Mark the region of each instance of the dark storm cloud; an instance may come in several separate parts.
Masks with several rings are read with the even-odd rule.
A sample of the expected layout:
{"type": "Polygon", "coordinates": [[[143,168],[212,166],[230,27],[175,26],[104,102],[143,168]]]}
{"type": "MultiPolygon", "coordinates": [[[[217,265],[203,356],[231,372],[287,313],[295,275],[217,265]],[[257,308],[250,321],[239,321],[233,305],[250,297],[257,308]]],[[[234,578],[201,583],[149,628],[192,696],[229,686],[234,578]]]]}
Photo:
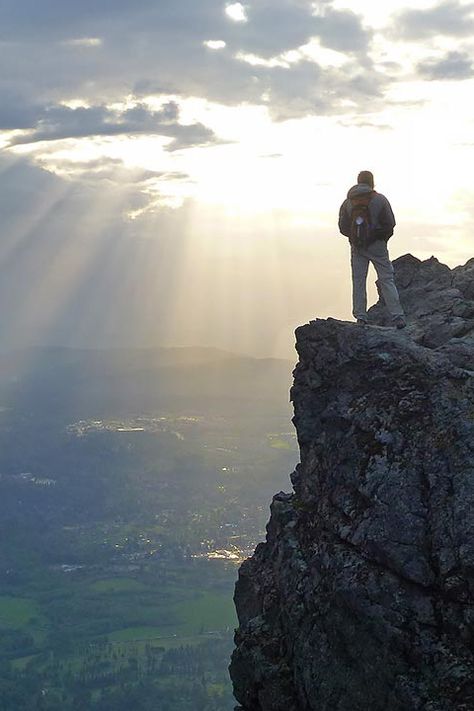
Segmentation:
{"type": "Polygon", "coordinates": [[[474,3],[463,4],[456,0],[447,0],[430,8],[424,9],[408,9],[397,14],[394,19],[392,34],[397,37],[408,40],[418,40],[440,35],[462,37],[471,35],[474,30],[474,3]]]}
{"type": "Polygon", "coordinates": [[[218,140],[210,129],[199,123],[184,125],[178,124],[179,108],[175,102],[168,102],[160,111],[153,111],[141,104],[123,111],[112,110],[104,106],[69,108],[65,106],[56,106],[45,109],[33,129],[27,134],[13,138],[10,145],[14,145],[70,138],[145,134],[169,137],[173,139],[166,149],[172,151],[185,147],[214,144],[218,140]]]}
{"type": "MultiPolygon", "coordinates": [[[[276,97],[277,104],[272,112],[274,116],[298,113],[293,106],[295,82],[300,86],[303,73],[320,86],[302,87],[300,113],[329,113],[339,106],[341,93],[337,88],[331,93],[316,63],[312,72],[296,63],[283,71],[252,66],[235,58],[240,53],[251,53],[267,59],[305,44],[312,38],[318,38],[322,46],[345,53],[350,64],[349,75],[356,75],[358,66],[367,73],[371,97],[373,84],[383,87],[387,79],[377,73],[367,56],[373,34],[352,11],[332,9],[330,2],[313,3],[308,0],[254,0],[244,3],[248,22],[234,22],[225,13],[226,2],[222,0],[157,0],[88,0],[72,4],[63,0],[24,0],[20,3],[3,0],[0,51],[2,74],[17,91],[17,99],[8,104],[4,122],[10,128],[15,116],[21,114],[20,106],[30,105],[27,119],[23,119],[21,128],[31,125],[47,139],[53,129],[54,115],[43,116],[41,127],[34,121],[36,104],[51,107],[65,99],[82,98],[97,108],[134,92],[140,95],[153,92],[198,97],[234,105],[244,102],[261,103],[265,94],[276,97]],[[223,40],[227,45],[216,52],[204,45],[207,40],[223,40]],[[88,43],[86,38],[97,38],[88,43]]],[[[175,137],[177,147],[195,144],[192,132],[181,128],[175,137]]],[[[347,70],[331,71],[332,81],[345,85],[347,70]]],[[[208,138],[204,127],[195,127],[199,140],[208,138]]],[[[77,114],[61,117],[70,123],[79,118],[77,114]]],[[[93,121],[94,115],[83,113],[84,122],[93,121]]],[[[121,130],[110,121],[110,132],[121,130]]],[[[64,121],[58,121],[60,131],[64,121]]],[[[101,123],[101,115],[94,117],[101,123]]]]}
{"type": "Polygon", "coordinates": [[[466,52],[461,52],[453,51],[448,53],[442,59],[429,59],[419,63],[417,66],[417,70],[422,77],[432,80],[463,80],[472,78],[474,75],[474,67],[472,57],[466,52]]]}

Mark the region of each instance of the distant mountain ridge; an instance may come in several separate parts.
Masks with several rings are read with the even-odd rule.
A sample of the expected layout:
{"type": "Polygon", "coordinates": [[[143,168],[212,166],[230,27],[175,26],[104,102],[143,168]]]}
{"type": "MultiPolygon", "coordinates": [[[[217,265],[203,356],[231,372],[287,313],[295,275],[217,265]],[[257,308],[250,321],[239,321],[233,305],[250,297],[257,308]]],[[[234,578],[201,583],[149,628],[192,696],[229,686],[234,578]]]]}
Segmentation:
{"type": "Polygon", "coordinates": [[[256,358],[223,351],[216,348],[185,347],[95,350],[54,347],[28,349],[0,356],[0,383],[3,387],[3,397],[13,403],[20,398],[42,407],[47,400],[62,408],[71,402],[77,407],[104,413],[132,407],[138,412],[181,407],[183,402],[192,403],[198,410],[200,402],[205,409],[221,408],[224,403],[253,402],[252,409],[259,400],[287,403],[293,362],[275,358],[256,358]]]}
{"type": "Polygon", "coordinates": [[[277,358],[258,358],[250,355],[227,351],[214,347],[186,346],[177,346],[145,348],[110,348],[106,349],[78,348],[63,346],[40,346],[11,351],[4,351],[0,353],[0,369],[24,362],[56,363],[72,365],[76,363],[112,363],[125,366],[133,364],[145,366],[193,364],[215,362],[231,359],[270,360],[284,360],[277,358]]]}

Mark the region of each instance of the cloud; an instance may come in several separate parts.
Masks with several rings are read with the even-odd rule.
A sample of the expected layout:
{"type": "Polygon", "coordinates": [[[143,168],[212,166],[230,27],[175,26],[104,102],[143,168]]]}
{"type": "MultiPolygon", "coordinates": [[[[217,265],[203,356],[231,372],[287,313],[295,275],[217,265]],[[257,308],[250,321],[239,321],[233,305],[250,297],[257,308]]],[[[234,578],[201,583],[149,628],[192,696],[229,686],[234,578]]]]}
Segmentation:
{"type": "Polygon", "coordinates": [[[43,109],[40,103],[35,103],[25,97],[17,88],[6,83],[0,84],[0,130],[19,130],[31,128],[39,118],[43,109]]]}
{"type": "Polygon", "coordinates": [[[474,67],[472,57],[466,52],[453,51],[447,53],[442,59],[428,59],[422,62],[417,65],[417,70],[420,75],[430,80],[463,80],[472,78],[474,75],[474,67]]]}
{"type": "Polygon", "coordinates": [[[223,48],[227,45],[224,41],[220,40],[208,40],[203,43],[203,44],[210,49],[214,50],[218,50],[223,48]]]}
{"type": "Polygon", "coordinates": [[[353,12],[348,10],[338,10],[328,9],[323,15],[316,18],[317,35],[320,39],[322,45],[331,49],[342,52],[366,52],[370,45],[373,35],[373,31],[362,26],[361,18],[353,12]]]}
{"type": "Polygon", "coordinates": [[[319,6],[319,13],[315,13],[314,4],[303,0],[281,0],[277,3],[272,0],[254,0],[246,6],[248,22],[236,28],[227,28],[227,41],[230,46],[240,51],[252,53],[268,58],[299,47],[309,42],[312,37],[319,37],[322,45],[332,49],[353,52],[366,50],[371,39],[371,32],[363,28],[360,18],[350,11],[338,11],[323,3],[319,6]]]}
{"type": "Polygon", "coordinates": [[[407,40],[419,40],[438,35],[457,37],[470,36],[474,30],[474,3],[464,4],[456,0],[446,0],[428,9],[410,9],[401,11],[395,15],[392,30],[394,36],[407,40]]]}
{"type": "MultiPolygon", "coordinates": [[[[30,122],[46,141],[54,132],[55,120],[59,131],[79,118],[93,122],[93,114],[41,115],[42,125],[38,127],[35,106],[52,107],[68,100],[81,99],[95,108],[99,128],[113,130],[113,117],[100,115],[98,107],[116,102],[131,94],[144,96],[146,92],[185,97],[199,97],[226,104],[237,105],[245,102],[263,105],[265,95],[270,95],[270,108],[273,116],[295,115],[293,86],[306,73],[308,80],[319,84],[304,88],[301,112],[326,114],[341,109],[338,86],[331,93],[316,63],[312,69],[297,62],[280,71],[270,72],[268,67],[254,67],[238,59],[239,55],[251,54],[269,60],[308,43],[315,36],[323,47],[346,53],[351,77],[356,73],[356,65],[372,77],[360,85],[369,87],[368,99],[375,83],[382,87],[387,79],[377,79],[377,73],[368,57],[373,34],[353,11],[332,9],[330,2],[303,0],[250,0],[243,5],[247,22],[236,22],[227,15],[225,0],[180,0],[179,4],[166,0],[85,0],[80,3],[68,3],[63,0],[22,0],[21,6],[12,0],[4,0],[0,33],[0,61],[3,77],[8,77],[21,99],[12,102],[9,125],[27,104],[31,104],[30,122]],[[208,41],[219,42],[220,51],[209,51],[208,41]],[[277,102],[272,110],[273,96],[277,102]]],[[[176,146],[193,144],[193,140],[208,140],[204,127],[177,131],[176,146]]],[[[346,74],[332,74],[332,80],[347,85],[346,74]]]]}
{"type": "Polygon", "coordinates": [[[179,123],[179,108],[177,103],[169,101],[160,111],[153,111],[143,104],[138,104],[132,108],[121,110],[113,110],[102,105],[89,107],[70,108],[66,106],[55,106],[44,109],[31,131],[12,138],[10,145],[15,145],[72,138],[80,138],[96,136],[111,136],[141,134],[155,135],[173,138],[166,150],[173,151],[183,148],[206,145],[219,142],[213,131],[200,123],[185,125],[179,123]]]}
{"type": "Polygon", "coordinates": [[[146,186],[151,180],[156,187],[157,181],[162,184],[180,181],[191,181],[190,176],[186,173],[179,171],[160,171],[146,170],[136,167],[126,167],[121,160],[105,156],[92,160],[74,160],[70,159],[66,162],[62,160],[56,160],[54,155],[42,158],[42,168],[51,170],[57,175],[70,178],[74,180],[78,180],[82,183],[99,183],[103,181],[111,182],[121,186],[132,186],[136,190],[146,186]]]}
{"type": "Polygon", "coordinates": [[[227,15],[233,20],[237,22],[246,22],[248,19],[246,14],[245,7],[241,3],[237,2],[232,4],[227,5],[225,9],[227,15]]]}
{"type": "Polygon", "coordinates": [[[77,47],[96,47],[101,45],[103,41],[99,38],[93,37],[85,37],[83,38],[79,38],[64,40],[63,44],[66,46],[77,47]]]}
{"type": "Polygon", "coordinates": [[[360,118],[356,118],[352,120],[341,121],[340,124],[345,127],[352,127],[364,129],[386,131],[393,130],[393,127],[388,124],[383,124],[361,119],[360,118]]]}
{"type": "Polygon", "coordinates": [[[303,117],[311,114],[328,115],[351,113],[357,108],[361,113],[374,112],[383,100],[383,91],[389,80],[372,68],[361,66],[357,60],[347,63],[341,68],[328,67],[323,69],[314,62],[304,60],[292,67],[291,71],[281,67],[257,69],[263,87],[268,96],[268,109],[273,119],[279,121],[303,117]]]}
{"type": "Polygon", "coordinates": [[[0,38],[7,41],[13,36],[19,39],[29,39],[40,36],[50,39],[57,38],[65,39],[69,36],[90,37],[98,37],[98,33],[89,30],[94,27],[102,27],[105,23],[114,24],[116,20],[133,22],[134,15],[141,15],[164,6],[163,2],[155,2],[151,0],[106,0],[84,0],[80,3],[69,3],[62,0],[42,0],[41,4],[33,0],[22,0],[21,7],[16,0],[2,0],[2,26],[0,32],[0,38]]]}

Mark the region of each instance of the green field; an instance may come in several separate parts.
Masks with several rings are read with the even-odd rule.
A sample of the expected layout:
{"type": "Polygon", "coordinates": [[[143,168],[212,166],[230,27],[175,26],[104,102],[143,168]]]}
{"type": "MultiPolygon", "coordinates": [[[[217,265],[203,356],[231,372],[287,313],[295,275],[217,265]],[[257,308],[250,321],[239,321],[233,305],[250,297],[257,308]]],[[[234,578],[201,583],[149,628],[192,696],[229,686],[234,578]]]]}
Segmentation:
{"type": "Polygon", "coordinates": [[[51,709],[62,709],[61,694],[65,689],[68,702],[74,710],[78,704],[77,689],[87,679],[89,699],[81,708],[92,709],[104,695],[126,694],[124,684],[141,685],[145,680],[152,685],[144,695],[162,694],[175,700],[186,694],[188,709],[192,706],[195,680],[205,678],[208,698],[215,696],[217,709],[225,695],[229,709],[229,683],[227,667],[232,647],[232,635],[237,622],[232,598],[236,567],[204,562],[167,564],[166,573],[150,564],[132,575],[108,576],[82,570],[67,574],[54,570],[32,579],[27,596],[0,595],[0,660],[9,661],[15,689],[35,683],[39,689],[47,687],[51,709]]]}
{"type": "Polygon", "coordinates": [[[0,627],[9,627],[17,629],[25,629],[32,628],[37,631],[38,625],[42,622],[42,618],[39,606],[35,601],[28,598],[20,597],[14,597],[11,595],[2,595],[0,598],[0,627]]]}
{"type": "Polygon", "coordinates": [[[37,655],[28,655],[28,656],[15,659],[12,662],[12,667],[17,670],[21,671],[25,669],[29,663],[36,659],[37,655]]]}
{"type": "Polygon", "coordinates": [[[184,600],[178,604],[172,606],[172,608],[181,622],[176,629],[177,633],[181,635],[198,634],[201,629],[208,631],[215,631],[227,628],[232,629],[237,626],[237,619],[233,602],[232,597],[227,594],[221,594],[209,592],[194,599],[188,600],[184,600]]]}
{"type": "Polygon", "coordinates": [[[214,634],[228,634],[238,625],[232,597],[236,568],[221,565],[220,574],[216,575],[217,569],[213,564],[213,576],[209,576],[208,562],[198,564],[169,566],[166,579],[148,568],[134,577],[90,577],[81,572],[69,574],[52,573],[43,579],[33,579],[29,591],[30,597],[7,595],[0,596],[0,629],[28,636],[31,641],[18,648],[19,653],[15,656],[15,647],[4,650],[17,669],[33,663],[42,664],[44,652],[53,653],[59,648],[62,658],[72,657],[77,661],[89,639],[93,645],[98,638],[124,644],[152,640],[168,649],[183,644],[196,644],[214,634]]]}
{"type": "Polygon", "coordinates": [[[33,600],[26,598],[7,596],[0,596],[0,627],[27,628],[33,621],[37,623],[40,614],[38,606],[33,600]]]}
{"type": "Polygon", "coordinates": [[[111,633],[107,635],[107,639],[111,642],[124,642],[150,640],[158,640],[163,634],[162,629],[157,627],[129,627],[111,633]]]}

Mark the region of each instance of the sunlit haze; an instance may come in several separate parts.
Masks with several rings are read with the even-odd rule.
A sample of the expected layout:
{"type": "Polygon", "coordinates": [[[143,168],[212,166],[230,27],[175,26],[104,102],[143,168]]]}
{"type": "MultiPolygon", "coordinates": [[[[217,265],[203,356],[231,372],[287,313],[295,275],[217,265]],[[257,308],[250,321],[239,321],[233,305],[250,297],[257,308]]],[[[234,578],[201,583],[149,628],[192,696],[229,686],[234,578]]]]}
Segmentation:
{"type": "Polygon", "coordinates": [[[4,2],[0,32],[0,155],[2,235],[0,246],[0,349],[49,343],[85,347],[181,345],[210,346],[260,356],[294,357],[294,328],[316,317],[350,318],[350,281],[348,243],[336,229],[339,206],[362,168],[375,172],[376,188],[390,199],[398,222],[390,246],[392,259],[409,251],[421,259],[434,255],[452,267],[473,256],[472,223],[473,91],[474,4],[452,0],[436,3],[414,0],[410,3],[332,0],[250,0],[245,3],[131,0],[114,3],[70,3],[59,0],[4,2]]]}

